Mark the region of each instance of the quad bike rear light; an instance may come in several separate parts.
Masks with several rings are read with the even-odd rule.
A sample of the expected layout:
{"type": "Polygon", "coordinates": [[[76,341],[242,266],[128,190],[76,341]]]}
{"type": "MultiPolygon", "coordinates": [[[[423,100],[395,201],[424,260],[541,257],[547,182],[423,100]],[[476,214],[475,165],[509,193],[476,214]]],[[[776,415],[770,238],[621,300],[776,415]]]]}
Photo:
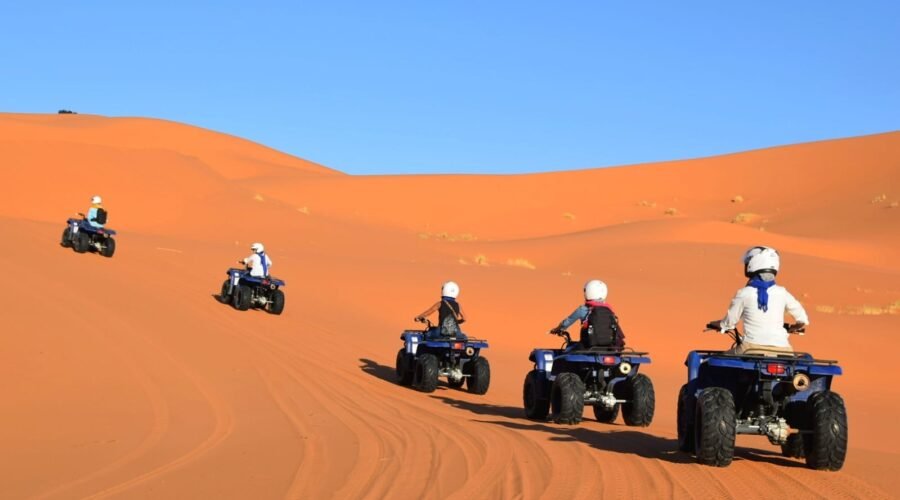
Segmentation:
{"type": "Polygon", "coordinates": [[[612,365],[616,364],[617,358],[614,356],[603,356],[601,362],[604,365],[612,365]]]}
{"type": "Polygon", "coordinates": [[[452,348],[458,350],[460,350],[464,349],[465,345],[465,343],[461,342],[455,342],[452,344],[452,348]]]}
{"type": "Polygon", "coordinates": [[[772,363],[768,363],[765,368],[766,372],[770,375],[786,375],[786,367],[784,364],[772,363]]]}

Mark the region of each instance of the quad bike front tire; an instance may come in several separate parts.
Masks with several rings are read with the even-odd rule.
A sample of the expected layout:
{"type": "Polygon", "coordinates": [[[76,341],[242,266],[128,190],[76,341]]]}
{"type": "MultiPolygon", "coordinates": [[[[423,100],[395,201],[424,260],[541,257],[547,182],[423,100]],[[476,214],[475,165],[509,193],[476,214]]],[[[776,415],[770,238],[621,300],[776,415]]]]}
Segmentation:
{"type": "Polygon", "coordinates": [[[547,381],[540,371],[536,370],[532,370],[526,375],[523,387],[523,404],[526,417],[533,420],[546,420],[550,410],[550,401],[548,391],[545,389],[547,381]]]}
{"type": "Polygon", "coordinates": [[[72,241],[72,233],[70,227],[66,227],[62,234],[61,242],[61,246],[65,248],[69,248],[73,246],[72,241]]]}
{"type": "Polygon", "coordinates": [[[491,375],[489,362],[486,358],[479,356],[467,363],[468,370],[470,376],[466,378],[467,389],[469,393],[480,395],[486,394],[489,388],[491,375]]]}
{"type": "Polygon", "coordinates": [[[410,386],[413,381],[414,373],[412,368],[412,364],[414,361],[413,356],[407,353],[405,348],[401,348],[397,353],[396,364],[396,368],[397,382],[403,386],[410,386]]]}
{"type": "Polygon", "coordinates": [[[574,425],[581,422],[584,408],[584,394],[585,386],[582,380],[577,374],[569,372],[563,372],[558,375],[554,381],[551,390],[551,404],[554,421],[559,424],[570,424],[574,425]]]}
{"type": "Polygon", "coordinates": [[[594,416],[597,421],[603,423],[613,423],[617,419],[620,412],[620,404],[615,404],[611,409],[601,404],[595,404],[593,407],[594,416]]]}
{"type": "Polygon", "coordinates": [[[223,283],[221,289],[218,299],[222,303],[228,303],[232,301],[230,292],[231,288],[231,279],[226,279],[223,283]]]}
{"type": "Polygon", "coordinates": [[[283,290],[277,289],[272,291],[271,296],[271,301],[269,305],[269,312],[276,315],[280,315],[283,311],[285,304],[285,296],[283,290]]]}
{"type": "Polygon", "coordinates": [[[811,422],[812,434],[806,436],[806,463],[809,468],[819,470],[837,471],[842,468],[846,457],[848,434],[847,414],[844,402],[839,394],[827,390],[811,395],[808,401],[811,422]]]}
{"type": "Polygon", "coordinates": [[[74,250],[78,253],[84,253],[88,251],[91,244],[91,240],[89,235],[83,232],[79,232],[74,234],[73,246],[74,250]]]}
{"type": "Polygon", "coordinates": [[[421,392],[429,393],[434,392],[438,383],[438,376],[439,366],[438,359],[432,354],[423,354],[417,360],[415,364],[414,387],[421,392]]]}
{"type": "Polygon", "coordinates": [[[698,463],[719,467],[725,467],[731,464],[733,459],[736,433],[736,415],[733,397],[730,391],[719,387],[711,387],[703,390],[697,398],[695,416],[695,452],[698,463]]]}
{"type": "Polygon", "coordinates": [[[678,449],[683,452],[692,453],[695,451],[695,432],[694,428],[695,424],[694,420],[690,411],[696,407],[696,398],[688,392],[688,385],[684,384],[679,391],[677,406],[677,433],[678,449]]]}
{"type": "Polygon", "coordinates": [[[250,287],[245,285],[239,285],[234,289],[233,302],[234,308],[241,311],[245,311],[249,309],[251,305],[252,295],[252,291],[250,287]]]}
{"type": "Polygon", "coordinates": [[[114,238],[110,237],[106,238],[101,248],[100,253],[103,256],[109,258],[113,257],[116,247],[116,243],[114,238]]]}
{"type": "Polygon", "coordinates": [[[622,412],[625,423],[629,426],[647,427],[652,421],[655,410],[655,392],[650,378],[643,374],[638,374],[624,381],[625,400],[628,402],[622,404],[622,412]]]}

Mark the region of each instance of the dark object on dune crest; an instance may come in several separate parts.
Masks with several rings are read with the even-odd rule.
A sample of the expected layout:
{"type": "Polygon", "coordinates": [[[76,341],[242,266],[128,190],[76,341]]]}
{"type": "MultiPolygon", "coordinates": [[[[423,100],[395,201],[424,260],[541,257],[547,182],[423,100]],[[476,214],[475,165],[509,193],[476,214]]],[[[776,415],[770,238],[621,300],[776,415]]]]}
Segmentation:
{"type": "Polygon", "coordinates": [[[58,114],[78,114],[77,112],[70,110],[62,109],[58,111],[58,114]]]}

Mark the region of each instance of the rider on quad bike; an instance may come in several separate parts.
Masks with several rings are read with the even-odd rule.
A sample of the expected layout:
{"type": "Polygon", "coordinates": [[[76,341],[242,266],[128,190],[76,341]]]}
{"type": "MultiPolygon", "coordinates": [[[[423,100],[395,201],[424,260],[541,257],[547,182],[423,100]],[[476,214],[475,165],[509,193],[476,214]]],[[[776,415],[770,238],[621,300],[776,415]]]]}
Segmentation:
{"type": "Polygon", "coordinates": [[[552,329],[550,333],[559,334],[564,332],[577,320],[581,320],[581,334],[580,341],[568,345],[567,350],[571,350],[601,346],[619,349],[624,348],[624,334],[619,326],[618,319],[611,307],[606,301],[608,293],[608,287],[603,281],[594,279],[587,282],[584,286],[584,295],[585,303],[579,306],[567,317],[562,320],[557,327],[552,329]]]}
{"type": "Polygon", "coordinates": [[[94,195],[91,200],[91,205],[86,216],[84,218],[87,223],[96,228],[103,228],[107,221],[107,212],[102,205],[102,198],[98,195],[94,195]]]}
{"type": "Polygon", "coordinates": [[[460,290],[458,284],[453,281],[449,281],[442,284],[441,295],[441,299],[420,314],[416,316],[415,321],[420,322],[425,322],[426,318],[436,312],[438,312],[438,322],[437,326],[429,329],[425,335],[426,339],[430,340],[438,338],[454,337],[465,341],[466,336],[462,332],[459,326],[467,320],[457,299],[460,290]]]}
{"type": "Polygon", "coordinates": [[[269,276],[269,270],[272,265],[272,260],[265,252],[264,247],[262,243],[257,242],[252,244],[250,248],[253,253],[249,256],[238,261],[238,263],[242,264],[247,268],[250,273],[250,276],[264,278],[269,276]]]}
{"type": "Polygon", "coordinates": [[[799,330],[810,324],[807,313],[797,299],[788,292],[786,288],[775,284],[775,279],[780,267],[780,256],[774,248],[762,246],[755,246],[748,250],[743,258],[745,276],[750,279],[746,286],[737,291],[725,316],[717,325],[720,333],[724,334],[735,329],[740,320],[744,322],[744,331],[742,340],[734,345],[728,353],[737,355],[746,354],[758,354],[770,356],[793,353],[793,349],[788,340],[789,333],[784,326],[784,315],[787,311],[794,319],[799,330]]]}

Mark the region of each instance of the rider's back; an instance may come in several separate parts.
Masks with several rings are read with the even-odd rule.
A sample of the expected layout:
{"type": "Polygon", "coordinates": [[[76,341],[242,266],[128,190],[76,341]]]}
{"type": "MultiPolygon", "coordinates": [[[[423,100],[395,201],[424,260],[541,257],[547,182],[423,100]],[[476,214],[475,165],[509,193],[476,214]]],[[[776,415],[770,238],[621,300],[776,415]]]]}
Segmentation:
{"type": "Polygon", "coordinates": [[[809,324],[806,312],[798,300],[783,287],[778,285],[772,285],[768,290],[768,307],[764,310],[758,306],[758,290],[751,286],[746,286],[738,290],[732,301],[723,324],[724,328],[733,328],[741,319],[744,324],[744,342],[760,345],[783,347],[789,347],[788,334],[784,327],[784,315],[787,311],[798,323],[809,324]]]}

